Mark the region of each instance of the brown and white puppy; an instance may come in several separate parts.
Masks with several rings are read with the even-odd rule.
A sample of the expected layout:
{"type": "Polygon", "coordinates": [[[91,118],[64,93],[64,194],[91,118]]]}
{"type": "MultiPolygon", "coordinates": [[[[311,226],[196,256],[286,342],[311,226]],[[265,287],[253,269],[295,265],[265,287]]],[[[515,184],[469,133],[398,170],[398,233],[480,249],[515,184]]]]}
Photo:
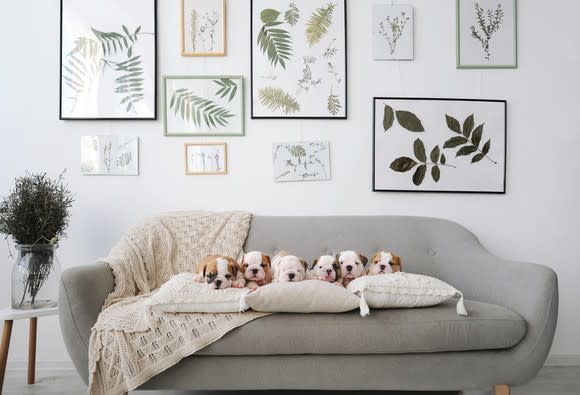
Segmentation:
{"type": "Polygon", "coordinates": [[[314,261],[312,266],[309,272],[311,278],[332,283],[338,284],[342,286],[342,279],[340,266],[337,258],[329,255],[323,255],[314,261]]]}
{"type": "Polygon", "coordinates": [[[197,268],[198,282],[203,282],[215,289],[223,289],[231,287],[239,288],[243,288],[245,284],[245,280],[240,276],[238,264],[231,257],[223,256],[216,256],[210,255],[205,257],[198,263],[197,268]]]}
{"type": "Polygon", "coordinates": [[[371,275],[385,274],[389,273],[402,272],[402,263],[400,257],[396,255],[389,251],[379,251],[374,255],[368,268],[366,274],[371,275]]]}
{"type": "Polygon", "coordinates": [[[252,289],[256,289],[261,286],[268,284],[272,281],[271,268],[271,261],[269,256],[258,251],[253,251],[245,254],[240,265],[240,270],[246,282],[246,287],[252,289]]]}
{"type": "Polygon", "coordinates": [[[285,251],[281,251],[272,258],[272,265],[273,277],[272,282],[296,282],[306,280],[307,263],[300,258],[285,251]]]}
{"type": "Polygon", "coordinates": [[[335,256],[339,263],[341,271],[342,283],[345,287],[353,280],[363,275],[365,270],[365,266],[368,261],[366,257],[359,253],[351,250],[352,251],[342,251],[335,256]]]}

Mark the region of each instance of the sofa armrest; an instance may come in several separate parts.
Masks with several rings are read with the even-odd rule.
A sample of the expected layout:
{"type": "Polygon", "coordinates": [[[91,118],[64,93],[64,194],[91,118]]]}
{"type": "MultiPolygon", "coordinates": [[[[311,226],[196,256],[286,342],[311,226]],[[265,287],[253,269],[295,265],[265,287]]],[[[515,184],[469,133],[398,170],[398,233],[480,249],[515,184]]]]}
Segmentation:
{"type": "Polygon", "coordinates": [[[83,266],[74,267],[64,271],[61,276],[59,291],[59,318],[62,335],[68,352],[77,370],[87,385],[88,383],[88,348],[91,328],[95,323],[106,298],[114,289],[114,276],[108,264],[94,264],[83,266]]]}

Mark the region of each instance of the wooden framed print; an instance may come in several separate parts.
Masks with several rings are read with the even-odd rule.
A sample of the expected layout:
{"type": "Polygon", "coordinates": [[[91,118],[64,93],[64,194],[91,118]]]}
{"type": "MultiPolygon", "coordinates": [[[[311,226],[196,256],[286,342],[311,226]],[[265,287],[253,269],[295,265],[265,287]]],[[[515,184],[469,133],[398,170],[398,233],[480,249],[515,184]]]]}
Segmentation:
{"type": "Polygon", "coordinates": [[[245,127],[244,116],[244,83],[242,76],[165,76],[163,80],[164,86],[164,135],[169,136],[243,136],[245,127]]]}
{"type": "Polygon", "coordinates": [[[225,0],[181,0],[181,15],[180,19],[181,33],[181,52],[182,56],[225,56],[227,39],[226,36],[226,4],[225,0]]]}
{"type": "Polygon", "coordinates": [[[185,145],[185,175],[226,175],[228,171],[227,156],[227,143],[189,143],[185,145]]]}
{"type": "Polygon", "coordinates": [[[517,68],[517,0],[457,0],[457,68],[478,68],[482,69],[489,68],[504,69],[517,68]]]}
{"type": "Polygon", "coordinates": [[[507,105],[505,100],[401,98],[376,97],[374,101],[373,156],[373,191],[438,192],[484,193],[504,194],[506,189],[507,105]]]}
{"type": "Polygon", "coordinates": [[[156,0],[61,0],[60,120],[152,120],[156,118],[156,0]]]}
{"type": "Polygon", "coordinates": [[[251,47],[252,119],[347,119],[347,64],[346,21],[346,0],[251,0],[251,47]]]}

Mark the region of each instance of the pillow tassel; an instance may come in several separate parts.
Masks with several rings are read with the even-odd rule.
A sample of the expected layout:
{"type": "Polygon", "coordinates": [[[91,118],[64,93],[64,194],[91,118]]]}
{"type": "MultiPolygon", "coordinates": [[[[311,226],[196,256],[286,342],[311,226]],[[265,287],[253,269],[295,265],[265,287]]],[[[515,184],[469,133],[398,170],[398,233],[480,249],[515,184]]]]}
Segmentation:
{"type": "Polygon", "coordinates": [[[369,315],[370,313],[370,309],[366,301],[364,291],[365,290],[361,291],[360,306],[360,313],[361,317],[365,317],[369,315]]]}
{"type": "Polygon", "coordinates": [[[247,303],[246,300],[247,295],[252,291],[249,289],[245,293],[241,295],[239,305],[239,312],[241,313],[251,308],[250,307],[247,303]]]}
{"type": "Polygon", "coordinates": [[[459,292],[460,298],[456,306],[457,312],[458,315],[463,316],[467,316],[469,315],[466,309],[464,302],[464,298],[463,293],[459,292]]]}

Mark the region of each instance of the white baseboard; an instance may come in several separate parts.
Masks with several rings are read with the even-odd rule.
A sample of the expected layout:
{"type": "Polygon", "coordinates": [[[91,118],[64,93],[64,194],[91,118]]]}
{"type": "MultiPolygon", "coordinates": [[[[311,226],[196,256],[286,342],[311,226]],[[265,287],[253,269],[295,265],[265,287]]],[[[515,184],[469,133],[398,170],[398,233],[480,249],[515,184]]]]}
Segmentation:
{"type": "MultiPolygon", "coordinates": [[[[40,360],[36,362],[36,370],[71,370],[75,369],[72,361],[40,361],[40,360]]],[[[8,361],[6,368],[8,370],[28,370],[28,361],[8,361]]]]}
{"type": "Polygon", "coordinates": [[[546,361],[545,366],[580,366],[580,355],[576,355],[572,354],[572,355],[557,354],[555,355],[550,355],[546,361]]]}

